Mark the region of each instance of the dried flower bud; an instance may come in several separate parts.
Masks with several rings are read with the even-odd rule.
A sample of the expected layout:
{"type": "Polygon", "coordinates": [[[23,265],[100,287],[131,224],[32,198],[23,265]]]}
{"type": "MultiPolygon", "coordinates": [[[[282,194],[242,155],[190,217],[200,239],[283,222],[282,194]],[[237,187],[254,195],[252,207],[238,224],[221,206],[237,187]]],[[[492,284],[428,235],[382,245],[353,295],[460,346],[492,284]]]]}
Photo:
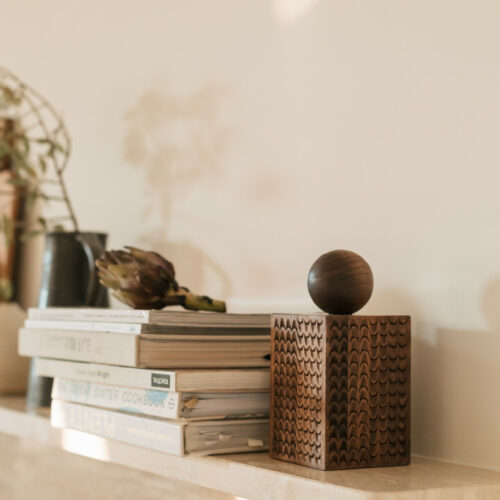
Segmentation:
{"type": "Polygon", "coordinates": [[[187,288],[179,286],[175,279],[175,273],[174,266],[157,252],[146,251],[133,247],[125,247],[129,251],[117,250],[107,251],[97,259],[96,264],[100,281],[103,285],[113,290],[114,297],[135,309],[160,309],[169,305],[181,305],[187,309],[226,312],[225,302],[211,299],[210,297],[193,294],[187,288]]]}

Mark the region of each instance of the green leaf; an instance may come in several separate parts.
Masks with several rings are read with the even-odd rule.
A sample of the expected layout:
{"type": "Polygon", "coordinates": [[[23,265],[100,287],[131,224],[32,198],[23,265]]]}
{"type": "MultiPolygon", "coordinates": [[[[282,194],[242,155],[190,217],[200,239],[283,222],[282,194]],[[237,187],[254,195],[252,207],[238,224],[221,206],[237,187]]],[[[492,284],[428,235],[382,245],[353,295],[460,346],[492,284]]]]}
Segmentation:
{"type": "Polygon", "coordinates": [[[0,155],[5,155],[9,153],[10,153],[10,149],[7,144],[5,144],[3,140],[0,137],[0,155]]]}
{"type": "Polygon", "coordinates": [[[19,134],[13,139],[23,147],[23,151],[18,152],[24,156],[26,156],[29,154],[30,150],[30,143],[28,138],[23,134],[19,134]]]}
{"type": "Polygon", "coordinates": [[[40,216],[37,219],[38,223],[45,229],[47,228],[47,223],[46,219],[40,216]]]}
{"type": "Polygon", "coordinates": [[[45,175],[47,170],[47,164],[44,157],[41,155],[39,155],[38,159],[39,161],[40,169],[43,175],[45,175]]]}
{"type": "Polygon", "coordinates": [[[39,196],[39,192],[38,188],[35,188],[35,189],[29,192],[26,196],[26,207],[28,210],[32,208],[36,201],[39,196]]]}
{"type": "Polygon", "coordinates": [[[0,90],[1,90],[3,95],[3,99],[7,104],[17,106],[21,104],[21,98],[19,94],[9,87],[5,85],[1,85],[0,90]]]}
{"type": "Polygon", "coordinates": [[[20,238],[22,240],[20,241],[25,241],[29,239],[33,238],[40,235],[41,233],[42,235],[44,231],[40,230],[28,230],[23,233],[20,238]]]}
{"type": "Polygon", "coordinates": [[[0,302],[6,302],[11,300],[13,295],[13,285],[11,280],[5,278],[1,278],[3,279],[0,279],[0,302]]]}
{"type": "Polygon", "coordinates": [[[56,152],[66,153],[63,147],[57,143],[49,140],[50,146],[46,154],[49,157],[54,158],[56,152]]]}
{"type": "Polygon", "coordinates": [[[19,170],[24,170],[31,177],[35,179],[39,178],[34,168],[21,158],[18,159],[20,160],[16,162],[19,170]]]}
{"type": "Polygon", "coordinates": [[[65,149],[59,143],[55,142],[52,143],[52,144],[55,150],[64,153],[65,151],[65,149]]]}
{"type": "Polygon", "coordinates": [[[31,184],[30,183],[27,179],[16,177],[7,180],[7,183],[17,187],[27,187],[31,184]]]}

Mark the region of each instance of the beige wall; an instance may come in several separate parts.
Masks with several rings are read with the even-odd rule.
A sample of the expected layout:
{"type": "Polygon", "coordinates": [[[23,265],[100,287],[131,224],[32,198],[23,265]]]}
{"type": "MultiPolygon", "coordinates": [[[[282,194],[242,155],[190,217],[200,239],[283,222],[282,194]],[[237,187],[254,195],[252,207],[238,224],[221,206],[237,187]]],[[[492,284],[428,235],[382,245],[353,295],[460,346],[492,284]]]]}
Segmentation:
{"type": "Polygon", "coordinates": [[[64,112],[75,145],[67,180],[83,228],[109,231],[113,248],[127,243],[157,248],[175,261],[181,283],[230,300],[236,309],[311,310],[305,284],[308,267],[318,255],[332,248],[349,248],[362,254],[372,265],[377,285],[367,313],[412,313],[414,320],[413,410],[414,452],[500,469],[499,380],[500,325],[499,142],[500,108],[499,20],[500,4],[496,1],[381,1],[288,0],[134,1],[4,0],[1,5],[0,60],[48,96],[64,112]]]}

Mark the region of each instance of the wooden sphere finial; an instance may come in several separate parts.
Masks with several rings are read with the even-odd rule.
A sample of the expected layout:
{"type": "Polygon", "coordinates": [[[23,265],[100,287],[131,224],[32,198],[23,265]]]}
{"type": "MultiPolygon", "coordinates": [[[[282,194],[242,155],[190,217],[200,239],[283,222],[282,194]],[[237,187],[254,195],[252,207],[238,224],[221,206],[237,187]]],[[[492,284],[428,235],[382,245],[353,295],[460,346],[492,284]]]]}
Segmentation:
{"type": "Polygon", "coordinates": [[[348,250],[333,250],[322,255],[313,263],[308,276],[308,291],[315,304],[324,311],[331,314],[351,314],[359,310],[368,302],[373,290],[373,276],[370,266],[360,255],[348,250]]]}

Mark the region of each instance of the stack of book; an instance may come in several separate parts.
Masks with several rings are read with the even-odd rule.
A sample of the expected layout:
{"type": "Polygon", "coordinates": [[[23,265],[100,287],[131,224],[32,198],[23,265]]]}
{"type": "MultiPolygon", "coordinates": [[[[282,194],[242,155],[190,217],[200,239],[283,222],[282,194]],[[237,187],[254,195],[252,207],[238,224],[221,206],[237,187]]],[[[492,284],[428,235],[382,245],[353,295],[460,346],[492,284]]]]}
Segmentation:
{"type": "Polygon", "coordinates": [[[37,375],[54,378],[51,412],[52,425],[59,428],[73,429],[173,454],[214,454],[264,450],[268,448],[270,317],[266,315],[251,315],[185,312],[82,308],[32,308],[19,335],[19,351],[20,355],[36,357],[37,375]]]}

